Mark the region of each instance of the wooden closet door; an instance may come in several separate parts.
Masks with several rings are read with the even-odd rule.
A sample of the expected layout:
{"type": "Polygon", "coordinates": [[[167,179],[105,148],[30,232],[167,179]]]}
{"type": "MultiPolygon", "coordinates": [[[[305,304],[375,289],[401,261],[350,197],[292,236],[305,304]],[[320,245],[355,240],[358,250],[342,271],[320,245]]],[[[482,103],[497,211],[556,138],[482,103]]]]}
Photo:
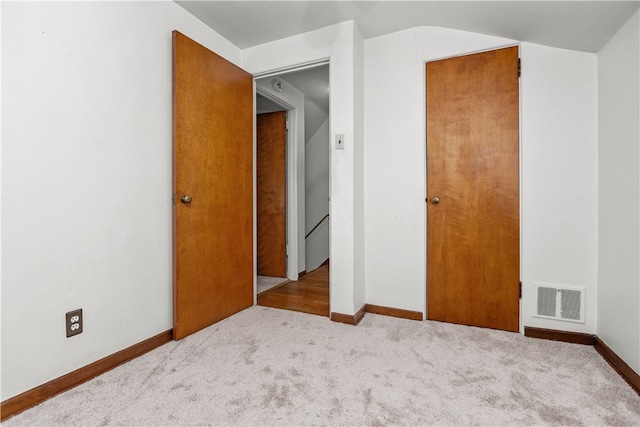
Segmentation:
{"type": "Polygon", "coordinates": [[[519,106],[518,47],[504,49],[431,62],[426,64],[427,110],[427,184],[428,188],[427,211],[427,287],[429,319],[513,331],[519,331],[519,106]]]}
{"type": "Polygon", "coordinates": [[[257,265],[258,275],[276,277],[286,277],[286,265],[287,261],[286,248],[286,141],[287,137],[286,122],[286,111],[261,114],[257,116],[257,218],[257,265]]]}

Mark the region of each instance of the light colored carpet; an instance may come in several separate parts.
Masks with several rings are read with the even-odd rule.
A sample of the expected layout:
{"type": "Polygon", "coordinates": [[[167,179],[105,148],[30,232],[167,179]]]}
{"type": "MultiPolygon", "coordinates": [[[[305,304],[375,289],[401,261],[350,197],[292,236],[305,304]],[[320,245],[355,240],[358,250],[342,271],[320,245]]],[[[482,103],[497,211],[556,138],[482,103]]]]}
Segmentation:
{"type": "Polygon", "coordinates": [[[284,278],[264,276],[257,276],[257,294],[264,292],[278,285],[288,281],[288,279],[284,278]]]}
{"type": "Polygon", "coordinates": [[[35,425],[413,425],[640,425],[640,398],[591,347],[526,338],[517,334],[435,322],[419,322],[368,314],[357,327],[332,322],[324,317],[262,307],[252,307],[179,342],[173,342],[6,421],[5,426],[35,425]]]}

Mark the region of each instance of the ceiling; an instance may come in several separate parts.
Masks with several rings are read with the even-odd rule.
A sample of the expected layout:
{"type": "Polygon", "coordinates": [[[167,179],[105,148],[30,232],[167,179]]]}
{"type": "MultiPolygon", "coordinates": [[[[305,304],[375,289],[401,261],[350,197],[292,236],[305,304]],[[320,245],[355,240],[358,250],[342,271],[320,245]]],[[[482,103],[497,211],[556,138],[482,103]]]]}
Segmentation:
{"type": "Polygon", "coordinates": [[[180,1],[176,2],[241,49],[317,29],[344,21],[354,20],[365,39],[375,37],[418,26],[436,26],[456,29],[555,47],[588,52],[598,52],[639,7],[640,1],[409,1],[201,1],[180,1]]]}
{"type": "MultiPolygon", "coordinates": [[[[304,1],[300,0],[278,1],[204,1],[175,1],[238,47],[243,49],[282,38],[311,31],[344,21],[355,20],[365,40],[371,38],[418,26],[439,26],[573,50],[597,53],[640,6],[640,1],[480,1],[346,1],[304,1]]],[[[328,114],[329,102],[329,86],[328,66],[279,76],[304,93],[306,104],[313,103],[324,114],[328,114]]],[[[269,101],[258,99],[261,107],[275,109],[279,107],[267,105],[269,101]]]]}

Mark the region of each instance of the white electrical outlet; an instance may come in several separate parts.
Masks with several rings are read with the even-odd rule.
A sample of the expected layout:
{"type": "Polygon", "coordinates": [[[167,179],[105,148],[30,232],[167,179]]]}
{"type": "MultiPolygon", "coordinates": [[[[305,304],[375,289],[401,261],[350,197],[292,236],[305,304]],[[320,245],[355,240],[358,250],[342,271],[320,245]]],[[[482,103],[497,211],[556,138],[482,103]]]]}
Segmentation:
{"type": "Polygon", "coordinates": [[[345,139],[344,134],[337,134],[335,139],[336,149],[344,149],[344,147],[345,139]]]}

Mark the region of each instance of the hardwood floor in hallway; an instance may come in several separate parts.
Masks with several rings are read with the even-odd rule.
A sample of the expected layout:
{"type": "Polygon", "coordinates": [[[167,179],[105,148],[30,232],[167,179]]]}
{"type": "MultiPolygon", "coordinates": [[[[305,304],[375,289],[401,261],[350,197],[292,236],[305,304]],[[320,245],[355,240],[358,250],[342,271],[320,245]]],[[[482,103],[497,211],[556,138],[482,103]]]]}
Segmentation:
{"type": "Polygon", "coordinates": [[[257,301],[258,305],[312,314],[329,317],[329,264],[324,264],[297,281],[290,281],[259,294],[257,301]]]}

